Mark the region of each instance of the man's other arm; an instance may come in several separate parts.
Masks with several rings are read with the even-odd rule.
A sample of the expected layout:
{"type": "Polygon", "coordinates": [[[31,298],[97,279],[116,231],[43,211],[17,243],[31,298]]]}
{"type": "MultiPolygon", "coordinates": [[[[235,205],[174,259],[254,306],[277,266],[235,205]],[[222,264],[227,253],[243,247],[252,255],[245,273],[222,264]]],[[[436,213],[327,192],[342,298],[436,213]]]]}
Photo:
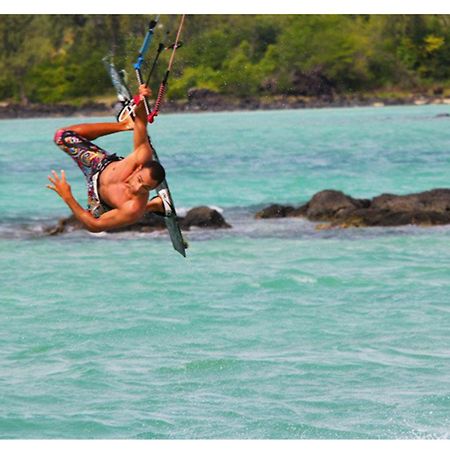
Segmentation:
{"type": "Polygon", "coordinates": [[[72,211],[75,217],[91,232],[99,232],[122,227],[135,223],[142,215],[143,211],[132,202],[126,202],[123,208],[118,209],[114,209],[105,213],[98,218],[94,218],[89,211],[85,210],[76,200],[72,194],[70,185],[67,183],[64,171],[61,171],[61,178],[59,178],[56,172],[52,171],[53,177],[49,176],[48,178],[52,184],[46,187],[57,192],[72,211]]]}

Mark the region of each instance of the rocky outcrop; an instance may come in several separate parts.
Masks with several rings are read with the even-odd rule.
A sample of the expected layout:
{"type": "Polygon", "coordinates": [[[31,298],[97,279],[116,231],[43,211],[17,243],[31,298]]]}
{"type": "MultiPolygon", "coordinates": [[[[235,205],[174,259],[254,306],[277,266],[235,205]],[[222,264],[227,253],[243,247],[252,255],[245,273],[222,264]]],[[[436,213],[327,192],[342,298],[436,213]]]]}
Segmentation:
{"type": "MultiPolygon", "coordinates": [[[[150,232],[165,229],[165,224],[163,218],[154,214],[146,214],[140,221],[132,225],[118,229],[109,231],[112,233],[127,231],[150,232]]],[[[48,227],[44,230],[46,234],[51,235],[58,235],[58,234],[76,231],[84,228],[82,224],[72,215],[71,216],[60,219],[56,225],[48,227]]]]}
{"type": "Polygon", "coordinates": [[[419,193],[405,195],[383,194],[372,199],[355,199],[339,191],[329,190],[322,191],[314,195],[309,202],[298,208],[282,205],[272,205],[257,213],[255,217],[260,219],[286,217],[303,217],[311,221],[328,222],[333,227],[390,226],[410,225],[437,225],[450,224],[450,189],[436,189],[419,193]]]}
{"type": "Polygon", "coordinates": [[[181,220],[181,228],[184,230],[188,230],[192,227],[211,228],[231,228],[231,226],[227,223],[223,217],[217,210],[210,208],[206,206],[201,206],[192,209],[188,211],[187,215],[181,220]]]}
{"type": "MultiPolygon", "coordinates": [[[[184,230],[189,230],[192,226],[203,228],[211,228],[215,229],[222,228],[232,228],[217,210],[204,206],[200,206],[189,210],[186,216],[179,219],[180,227],[184,230]]],[[[166,227],[164,218],[155,214],[146,214],[141,220],[133,225],[114,230],[109,231],[110,233],[129,232],[150,232],[164,230],[166,227]]],[[[43,231],[48,235],[56,235],[75,231],[83,228],[82,224],[72,215],[71,216],[60,219],[56,225],[48,227],[43,231]]]]}
{"type": "Polygon", "coordinates": [[[359,208],[367,206],[370,202],[369,200],[357,200],[338,191],[332,190],[324,190],[314,195],[310,201],[306,204],[297,208],[290,205],[273,204],[256,213],[255,217],[259,219],[290,217],[304,217],[312,221],[329,221],[344,217],[351,212],[359,208]]]}
{"type": "Polygon", "coordinates": [[[297,208],[287,205],[288,206],[277,204],[271,204],[271,205],[256,213],[255,217],[258,219],[279,218],[300,216],[303,214],[297,212],[297,208]]]}
{"type": "Polygon", "coordinates": [[[330,190],[324,190],[314,195],[308,203],[306,209],[306,215],[309,220],[316,221],[338,220],[349,216],[356,210],[363,208],[367,208],[370,204],[370,200],[358,200],[346,195],[340,191],[330,190]]]}
{"type": "Polygon", "coordinates": [[[56,225],[47,227],[44,229],[44,233],[48,235],[56,235],[67,232],[75,231],[82,228],[81,223],[72,215],[65,218],[61,218],[56,225]]]}

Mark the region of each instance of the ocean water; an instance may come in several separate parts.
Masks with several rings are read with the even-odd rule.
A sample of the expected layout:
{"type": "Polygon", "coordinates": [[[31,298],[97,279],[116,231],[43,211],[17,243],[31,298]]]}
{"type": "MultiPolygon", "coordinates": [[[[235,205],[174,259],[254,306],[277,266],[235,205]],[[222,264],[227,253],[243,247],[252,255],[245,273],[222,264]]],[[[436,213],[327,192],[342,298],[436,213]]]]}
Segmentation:
{"type": "MultiPolygon", "coordinates": [[[[50,170],[65,169],[76,197],[84,205],[86,196],[84,181],[75,164],[51,142],[56,127],[83,121],[107,120],[83,117],[0,121],[0,439],[25,439],[448,439],[450,427],[450,227],[404,227],[316,231],[315,224],[301,219],[254,220],[255,211],[273,202],[300,205],[321,189],[337,189],[358,198],[371,197],[386,192],[401,194],[450,185],[450,118],[435,116],[449,111],[449,106],[396,107],[161,115],[149,130],[165,169],[179,212],[200,205],[219,207],[232,229],[207,231],[195,229],[185,234],[190,244],[186,260],[173,251],[166,233],[91,234],[84,231],[47,238],[41,230],[69,212],[57,195],[45,188],[50,170]]],[[[101,138],[98,145],[126,155],[131,147],[130,132],[101,138]]]]}

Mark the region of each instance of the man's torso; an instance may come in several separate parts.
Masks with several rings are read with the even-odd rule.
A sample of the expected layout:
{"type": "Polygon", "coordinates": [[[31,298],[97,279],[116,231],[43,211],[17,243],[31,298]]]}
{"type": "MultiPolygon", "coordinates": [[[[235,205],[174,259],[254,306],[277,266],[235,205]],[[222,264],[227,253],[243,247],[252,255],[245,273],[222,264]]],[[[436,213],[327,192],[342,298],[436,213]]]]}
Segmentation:
{"type": "Polygon", "coordinates": [[[110,163],[100,174],[98,184],[98,190],[101,201],[105,203],[113,209],[119,209],[127,202],[137,203],[144,213],[148,199],[148,195],[137,195],[132,193],[128,184],[127,180],[133,173],[136,168],[136,165],[132,158],[126,157],[124,159],[110,163]]]}

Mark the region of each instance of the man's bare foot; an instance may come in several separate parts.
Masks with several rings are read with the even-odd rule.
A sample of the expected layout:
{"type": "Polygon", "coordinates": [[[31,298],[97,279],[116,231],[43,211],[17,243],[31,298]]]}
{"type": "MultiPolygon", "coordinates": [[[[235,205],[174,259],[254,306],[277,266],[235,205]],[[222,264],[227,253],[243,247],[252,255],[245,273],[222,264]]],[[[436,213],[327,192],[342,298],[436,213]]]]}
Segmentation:
{"type": "Polygon", "coordinates": [[[123,123],[124,129],[125,130],[133,130],[134,128],[134,121],[130,113],[121,123],[123,123]]]}
{"type": "Polygon", "coordinates": [[[155,212],[164,213],[165,211],[163,203],[163,200],[158,196],[157,196],[152,199],[151,200],[147,205],[146,211],[149,212],[155,212]]]}

